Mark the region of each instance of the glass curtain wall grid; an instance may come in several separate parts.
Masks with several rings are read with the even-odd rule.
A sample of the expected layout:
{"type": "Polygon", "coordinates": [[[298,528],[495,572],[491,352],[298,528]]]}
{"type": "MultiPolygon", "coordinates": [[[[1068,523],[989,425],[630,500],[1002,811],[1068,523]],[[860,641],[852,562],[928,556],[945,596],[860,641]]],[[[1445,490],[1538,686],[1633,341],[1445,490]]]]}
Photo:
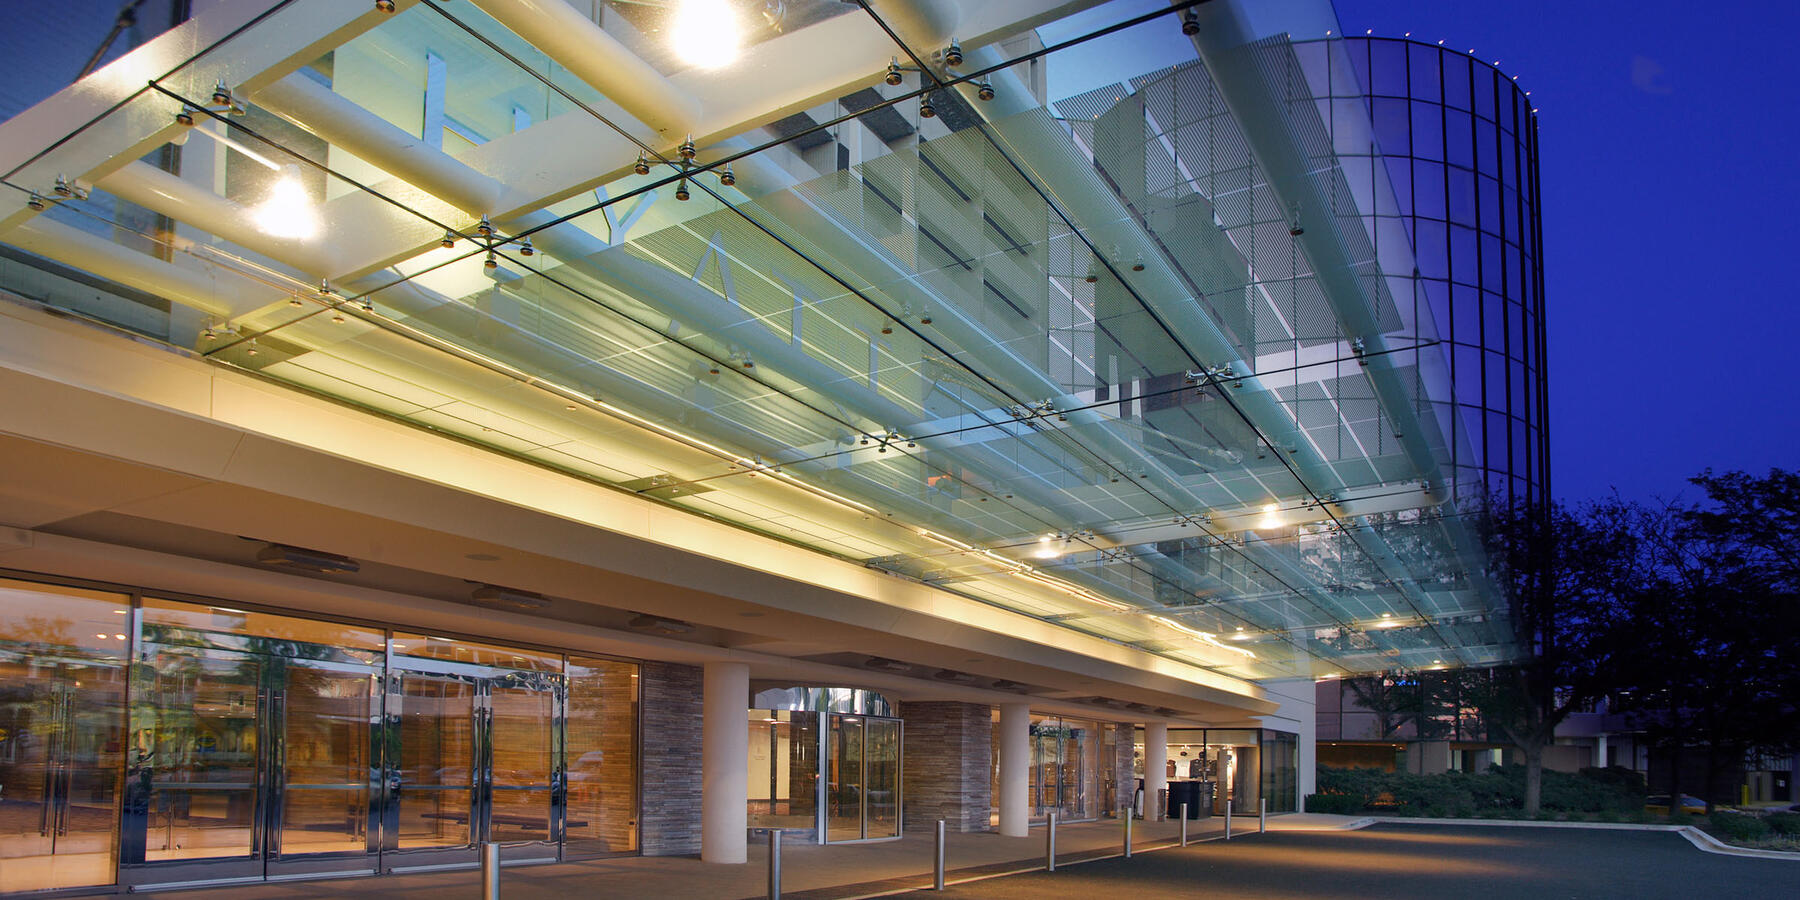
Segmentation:
{"type": "Polygon", "coordinates": [[[12,219],[0,281],[10,292],[165,341],[210,361],[689,511],[1197,666],[1244,678],[1492,664],[1517,654],[1472,528],[1477,484],[1534,492],[1545,486],[1534,119],[1486,65],[1463,65],[1493,88],[1478,97],[1442,54],[1435,110],[1470,134],[1470,158],[1432,160],[1361,87],[1372,42],[1270,40],[1204,59],[1179,26],[1186,3],[1140,15],[1109,5],[1057,18],[1052,4],[968,4],[963,17],[987,36],[958,68],[866,9],[789,2],[792,28],[748,27],[743,62],[708,70],[678,60],[637,5],[605,3],[596,24],[645,63],[643,83],[669,105],[611,84],[527,16],[498,20],[470,5],[429,4],[341,21],[308,4],[277,4],[0,178],[36,207],[12,219]],[[289,74],[213,95],[229,71],[253,71],[329,32],[342,42],[289,74]],[[891,86],[787,64],[829,47],[866,53],[871,76],[898,59],[891,86]],[[735,92],[745,85],[814,104],[778,119],[735,92]],[[1443,176],[1443,212],[1389,173],[1417,153],[1409,178],[1443,176]],[[1220,85],[1263,98],[1240,122],[1220,85]],[[674,122],[711,137],[695,148],[661,136],[674,122]]]}
{"type": "Polygon", "coordinates": [[[114,885],[141,888],[475,865],[475,843],[495,840],[508,861],[573,859],[637,850],[638,782],[638,667],[632,663],[211,604],[219,602],[0,577],[0,861],[0,890],[7,892],[114,885]]]}

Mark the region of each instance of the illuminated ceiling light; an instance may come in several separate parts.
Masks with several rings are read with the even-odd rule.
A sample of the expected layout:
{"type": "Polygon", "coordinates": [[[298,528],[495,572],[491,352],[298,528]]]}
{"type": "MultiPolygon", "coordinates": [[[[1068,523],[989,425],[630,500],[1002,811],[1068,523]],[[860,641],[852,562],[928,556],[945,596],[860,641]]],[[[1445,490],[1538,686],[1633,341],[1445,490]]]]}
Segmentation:
{"type": "Polygon", "coordinates": [[[736,59],[741,51],[741,28],[735,12],[725,0],[683,0],[675,11],[672,32],[676,55],[688,65],[709,69],[727,65],[736,59]]]}
{"type": "Polygon", "coordinates": [[[271,236],[293,239],[309,239],[317,236],[321,225],[319,212],[301,179],[298,164],[286,165],[265,199],[253,212],[253,220],[258,229],[271,236]]]}
{"type": "Polygon", "coordinates": [[[1262,515],[1258,522],[1258,529],[1277,529],[1282,527],[1284,523],[1280,515],[1279,507],[1273,503],[1262,506],[1262,515]]]}
{"type": "Polygon", "coordinates": [[[1057,535],[1045,535],[1039,539],[1037,547],[1033,550],[1032,555],[1039,559],[1057,559],[1062,556],[1067,542],[1066,537],[1059,541],[1057,535]]]}

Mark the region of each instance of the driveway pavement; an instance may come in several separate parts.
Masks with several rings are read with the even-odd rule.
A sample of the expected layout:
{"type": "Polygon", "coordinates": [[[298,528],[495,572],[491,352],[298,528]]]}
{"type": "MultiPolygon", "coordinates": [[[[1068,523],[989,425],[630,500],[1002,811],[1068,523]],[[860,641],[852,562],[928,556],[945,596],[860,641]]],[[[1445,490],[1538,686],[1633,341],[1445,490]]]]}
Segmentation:
{"type": "Polygon", "coordinates": [[[1507,827],[1381,825],[1358,831],[1251,834],[1229,843],[1215,842],[1060,868],[1057,872],[1017,875],[953,886],[942,894],[917,893],[908,897],[938,896],[951,900],[1043,900],[1047,898],[1126,898],[1132,900],[1239,898],[1278,900],[1505,898],[1557,900],[1564,898],[1800,898],[1800,862],[1734,857],[1702,852],[1677,833],[1507,827]]]}

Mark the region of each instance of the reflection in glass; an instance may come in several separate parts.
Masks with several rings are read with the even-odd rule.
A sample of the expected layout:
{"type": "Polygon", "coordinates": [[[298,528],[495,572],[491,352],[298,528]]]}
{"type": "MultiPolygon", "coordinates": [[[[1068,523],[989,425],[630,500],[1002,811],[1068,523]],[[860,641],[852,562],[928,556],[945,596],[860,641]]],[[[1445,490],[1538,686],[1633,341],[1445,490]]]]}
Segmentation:
{"type": "Polygon", "coordinates": [[[222,651],[199,651],[145,644],[134,671],[132,711],[133,779],[149,786],[146,861],[247,856],[256,852],[254,825],[259,808],[258,786],[259,718],[262,714],[264,663],[259,657],[222,651]]]}
{"type": "Polygon", "coordinates": [[[749,827],[810,830],[816,827],[816,795],[818,772],[818,713],[781,710],[750,710],[749,827]]]}
{"type": "Polygon", "coordinates": [[[833,841],[856,840],[863,838],[864,755],[863,722],[860,717],[832,715],[831,720],[828,767],[828,839],[833,841]]]}
{"type": "Polygon", "coordinates": [[[541,841],[550,839],[549,826],[554,761],[562,753],[553,725],[554,696],[550,691],[496,685],[491,689],[488,744],[491,749],[489,780],[492,787],[489,821],[489,838],[496,841],[541,841]]]}
{"type": "Polygon", "coordinates": [[[403,848],[460,846],[470,844],[470,829],[475,685],[469,681],[405,673],[401,693],[399,748],[400,768],[398,847],[403,848]]]}
{"type": "Polygon", "coordinates": [[[367,850],[371,716],[373,709],[375,677],[370,671],[330,671],[289,662],[286,671],[286,688],[282,722],[283,783],[280,844],[281,855],[367,850]]]}
{"type": "Polygon", "coordinates": [[[0,889],[24,891],[108,884],[115,880],[124,701],[128,599],[122,596],[0,579],[0,792],[0,889]]]}
{"type": "Polygon", "coordinates": [[[900,754],[901,740],[901,724],[898,720],[870,718],[867,724],[867,815],[866,837],[871,838],[896,837],[900,834],[899,809],[901,790],[900,754]]]}
{"type": "Polygon", "coordinates": [[[627,852],[637,849],[637,779],[638,665],[619,661],[573,657],[569,660],[566,716],[567,808],[565,827],[569,855],[627,852]]]}

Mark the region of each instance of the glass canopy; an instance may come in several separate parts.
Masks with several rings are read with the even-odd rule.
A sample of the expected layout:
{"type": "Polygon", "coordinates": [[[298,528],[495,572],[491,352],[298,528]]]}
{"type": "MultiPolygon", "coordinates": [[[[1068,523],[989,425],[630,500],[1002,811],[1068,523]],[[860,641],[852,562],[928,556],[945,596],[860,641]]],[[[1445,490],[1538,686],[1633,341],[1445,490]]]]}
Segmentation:
{"type": "Polygon", "coordinates": [[[81,83],[117,100],[71,120],[64,95],[11,120],[5,136],[53,124],[3,163],[20,202],[0,238],[34,256],[3,263],[7,288],[197,351],[211,360],[689,511],[1186,662],[1249,678],[1490,664],[1515,655],[1504,601],[1488,582],[1474,518],[1489,487],[1484,449],[1458,441],[1447,342],[1424,295],[1359,82],[1341,40],[1210,48],[1206,7],[1192,4],[720,2],[699,26],[681,3],[401,2],[392,14],[351,4],[271,3],[258,10],[211,11],[81,83]],[[36,257],[106,278],[108,293],[61,291],[67,272],[36,257]]]}

